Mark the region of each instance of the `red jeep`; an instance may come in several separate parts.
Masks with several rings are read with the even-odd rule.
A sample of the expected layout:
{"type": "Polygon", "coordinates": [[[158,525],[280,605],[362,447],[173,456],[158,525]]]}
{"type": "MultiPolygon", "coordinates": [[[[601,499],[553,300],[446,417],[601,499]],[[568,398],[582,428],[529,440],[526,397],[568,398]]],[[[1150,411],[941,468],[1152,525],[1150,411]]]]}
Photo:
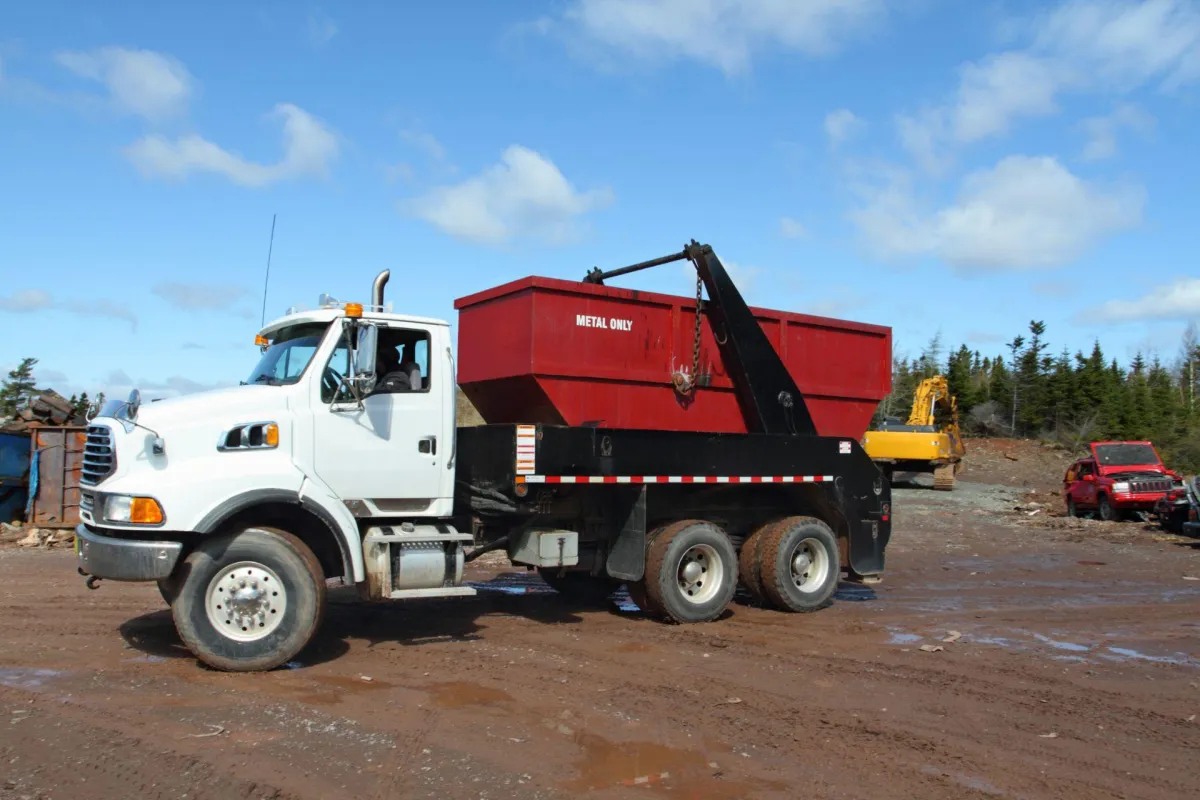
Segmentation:
{"type": "Polygon", "coordinates": [[[1064,492],[1067,515],[1082,516],[1092,512],[1101,520],[1112,521],[1141,512],[1148,513],[1154,510],[1156,502],[1172,489],[1178,476],[1166,468],[1151,442],[1097,442],[1090,445],[1091,457],[1078,460],[1067,471],[1064,477],[1064,492]]]}

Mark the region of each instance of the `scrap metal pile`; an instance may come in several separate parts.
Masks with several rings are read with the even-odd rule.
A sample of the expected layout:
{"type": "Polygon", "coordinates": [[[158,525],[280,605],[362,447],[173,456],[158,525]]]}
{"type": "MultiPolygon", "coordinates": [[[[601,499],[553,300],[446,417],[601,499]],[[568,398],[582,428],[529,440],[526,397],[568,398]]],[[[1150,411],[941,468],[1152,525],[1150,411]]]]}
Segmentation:
{"type": "Polygon", "coordinates": [[[0,431],[12,433],[24,433],[35,427],[54,426],[79,426],[86,425],[86,419],[70,400],[52,390],[46,390],[31,400],[25,408],[20,411],[16,417],[6,422],[0,423],[0,431]]]}

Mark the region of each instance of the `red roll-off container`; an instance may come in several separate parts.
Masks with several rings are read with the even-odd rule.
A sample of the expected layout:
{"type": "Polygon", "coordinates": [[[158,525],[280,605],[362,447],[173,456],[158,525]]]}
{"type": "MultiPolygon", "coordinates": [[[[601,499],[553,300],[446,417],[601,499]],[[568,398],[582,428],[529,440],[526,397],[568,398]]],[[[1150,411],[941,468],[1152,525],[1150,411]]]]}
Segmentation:
{"type": "MultiPolygon", "coordinates": [[[[702,315],[699,372],[711,379],[686,398],[676,391],[671,378],[676,369],[692,370],[696,299],[539,277],[529,277],[458,299],[458,383],[487,423],[540,423],[576,426],[594,424],[616,428],[727,433],[747,433],[732,385],[725,371],[706,315],[702,315]]],[[[753,312],[801,391],[820,435],[862,438],[877,406],[891,389],[891,328],[796,313],[754,308],[753,312]]]]}

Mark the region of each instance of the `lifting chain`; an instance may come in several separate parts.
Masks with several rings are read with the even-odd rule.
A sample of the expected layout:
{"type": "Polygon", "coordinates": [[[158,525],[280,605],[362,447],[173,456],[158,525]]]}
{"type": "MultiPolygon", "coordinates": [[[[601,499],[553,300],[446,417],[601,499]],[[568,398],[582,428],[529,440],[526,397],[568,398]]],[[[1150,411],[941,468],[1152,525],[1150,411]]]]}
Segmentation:
{"type": "Polygon", "coordinates": [[[676,391],[683,396],[689,396],[696,387],[699,375],[700,347],[701,329],[702,281],[697,271],[696,286],[696,301],[694,323],[694,331],[691,370],[690,374],[677,370],[672,376],[673,383],[676,391]]]}

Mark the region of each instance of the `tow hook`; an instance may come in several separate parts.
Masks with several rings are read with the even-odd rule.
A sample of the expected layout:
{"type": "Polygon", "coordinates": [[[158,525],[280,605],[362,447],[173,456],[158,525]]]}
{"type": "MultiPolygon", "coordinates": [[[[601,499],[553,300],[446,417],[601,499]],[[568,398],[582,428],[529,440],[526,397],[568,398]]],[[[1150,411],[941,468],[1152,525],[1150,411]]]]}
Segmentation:
{"type": "Polygon", "coordinates": [[[89,590],[95,590],[99,588],[98,583],[103,579],[85,572],[81,567],[77,567],[77,572],[82,576],[86,578],[86,585],[89,590]]]}

